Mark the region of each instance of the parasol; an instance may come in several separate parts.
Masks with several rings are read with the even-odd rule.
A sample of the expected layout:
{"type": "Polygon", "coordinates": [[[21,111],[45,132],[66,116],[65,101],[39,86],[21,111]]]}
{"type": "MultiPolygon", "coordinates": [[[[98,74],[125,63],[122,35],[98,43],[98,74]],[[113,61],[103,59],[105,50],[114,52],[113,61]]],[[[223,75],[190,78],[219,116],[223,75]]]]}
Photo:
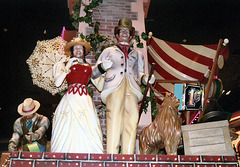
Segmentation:
{"type": "Polygon", "coordinates": [[[65,62],[70,58],[64,54],[64,47],[67,43],[68,42],[64,41],[60,36],[53,39],[49,40],[38,41],[36,46],[33,52],[29,58],[28,57],[27,63],[29,66],[34,86],[35,84],[38,86],[46,90],[52,94],[55,94],[61,92],[66,89],[67,89],[67,83],[65,80],[64,82],[60,87],[56,87],[54,83],[55,81],[52,74],[52,69],[55,63],[60,62],[65,62]]]}

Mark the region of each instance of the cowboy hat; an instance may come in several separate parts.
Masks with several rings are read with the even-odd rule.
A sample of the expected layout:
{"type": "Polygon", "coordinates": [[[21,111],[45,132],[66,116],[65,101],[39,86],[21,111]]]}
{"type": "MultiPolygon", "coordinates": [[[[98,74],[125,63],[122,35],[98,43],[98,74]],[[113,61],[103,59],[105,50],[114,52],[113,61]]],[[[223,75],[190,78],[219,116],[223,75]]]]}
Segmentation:
{"type": "Polygon", "coordinates": [[[118,23],[118,27],[117,25],[114,30],[115,37],[116,35],[120,29],[127,28],[128,28],[129,32],[130,30],[130,35],[133,37],[135,34],[135,29],[136,28],[132,27],[132,21],[128,19],[124,18],[122,19],[120,19],[118,23]]]}
{"type": "Polygon", "coordinates": [[[90,53],[91,48],[90,44],[84,39],[83,39],[79,36],[80,37],[72,38],[74,39],[69,42],[69,44],[68,42],[64,48],[64,50],[66,53],[67,54],[70,56],[71,56],[71,52],[70,51],[71,47],[75,46],[76,45],[80,45],[85,47],[86,55],[89,51],[90,53]]]}
{"type": "Polygon", "coordinates": [[[39,109],[40,105],[40,103],[38,101],[34,100],[31,98],[26,98],[23,103],[21,103],[18,107],[18,113],[23,116],[25,116],[30,115],[34,113],[39,109]]]}

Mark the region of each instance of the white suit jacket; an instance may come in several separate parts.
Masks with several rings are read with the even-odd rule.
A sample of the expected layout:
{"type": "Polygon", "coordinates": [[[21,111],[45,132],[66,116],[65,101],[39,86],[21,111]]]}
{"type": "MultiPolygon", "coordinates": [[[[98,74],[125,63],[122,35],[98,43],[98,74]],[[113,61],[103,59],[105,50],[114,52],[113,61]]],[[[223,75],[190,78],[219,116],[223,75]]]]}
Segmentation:
{"type": "Polygon", "coordinates": [[[105,80],[102,91],[101,96],[103,103],[106,103],[106,97],[111,93],[117,89],[120,85],[125,75],[127,78],[127,80],[130,86],[130,89],[135,93],[138,98],[139,103],[141,101],[143,96],[139,85],[141,85],[141,79],[144,74],[144,58],[141,52],[137,50],[131,50],[128,55],[130,57],[125,60],[124,54],[119,47],[115,46],[111,46],[113,47],[106,48],[101,54],[96,64],[93,68],[92,74],[92,78],[94,79],[98,78],[102,74],[99,69],[98,66],[104,60],[111,60],[113,63],[111,68],[107,70],[108,71],[104,74],[105,76],[105,80]]]}

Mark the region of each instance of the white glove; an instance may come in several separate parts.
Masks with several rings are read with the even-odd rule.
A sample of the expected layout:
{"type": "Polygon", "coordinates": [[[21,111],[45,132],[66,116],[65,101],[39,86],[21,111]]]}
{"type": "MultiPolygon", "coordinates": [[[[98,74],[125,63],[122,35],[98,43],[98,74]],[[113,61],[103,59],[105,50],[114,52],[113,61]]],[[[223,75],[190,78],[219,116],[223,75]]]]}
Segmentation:
{"type": "Polygon", "coordinates": [[[65,69],[67,70],[71,69],[70,68],[74,63],[72,62],[77,61],[78,63],[78,58],[71,58],[66,65],[65,69]]]}
{"type": "MultiPolygon", "coordinates": [[[[147,83],[149,76],[148,74],[147,74],[143,76],[143,80],[142,81],[144,85],[147,85],[147,83]]],[[[150,79],[149,82],[151,84],[153,84],[155,81],[155,76],[152,74],[150,79]]]]}
{"type": "Polygon", "coordinates": [[[12,142],[10,142],[8,146],[8,151],[11,152],[15,151],[17,148],[16,144],[12,142]]]}
{"type": "Polygon", "coordinates": [[[39,136],[39,134],[35,133],[34,134],[25,135],[25,137],[28,141],[29,143],[30,141],[30,136],[32,135],[32,141],[34,141],[38,140],[39,136]]]}
{"type": "Polygon", "coordinates": [[[106,71],[110,68],[112,67],[113,63],[111,60],[103,60],[103,61],[101,65],[104,71],[106,71]]]}

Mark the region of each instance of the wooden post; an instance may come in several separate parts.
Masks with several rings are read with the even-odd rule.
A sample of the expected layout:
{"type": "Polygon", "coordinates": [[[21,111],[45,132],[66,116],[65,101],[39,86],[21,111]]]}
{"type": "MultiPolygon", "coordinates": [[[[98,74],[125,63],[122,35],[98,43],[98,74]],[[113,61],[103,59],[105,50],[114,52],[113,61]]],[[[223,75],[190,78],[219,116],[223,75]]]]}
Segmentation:
{"type": "Polygon", "coordinates": [[[220,51],[223,43],[223,39],[220,39],[218,44],[216,53],[213,65],[211,71],[211,73],[209,77],[207,87],[205,93],[204,91],[204,96],[203,109],[199,116],[198,121],[199,122],[203,116],[206,108],[207,101],[209,94],[210,87],[212,83],[215,72],[217,65],[218,60],[220,51]]]}
{"type": "Polygon", "coordinates": [[[143,111],[144,103],[144,101],[145,101],[149,86],[150,86],[149,82],[154,71],[155,67],[155,65],[157,64],[153,63],[152,64],[149,76],[145,90],[141,104],[139,112],[139,120],[143,111]]]}
{"type": "Polygon", "coordinates": [[[190,111],[188,109],[185,113],[186,123],[186,125],[189,125],[190,123],[190,111]]]}

